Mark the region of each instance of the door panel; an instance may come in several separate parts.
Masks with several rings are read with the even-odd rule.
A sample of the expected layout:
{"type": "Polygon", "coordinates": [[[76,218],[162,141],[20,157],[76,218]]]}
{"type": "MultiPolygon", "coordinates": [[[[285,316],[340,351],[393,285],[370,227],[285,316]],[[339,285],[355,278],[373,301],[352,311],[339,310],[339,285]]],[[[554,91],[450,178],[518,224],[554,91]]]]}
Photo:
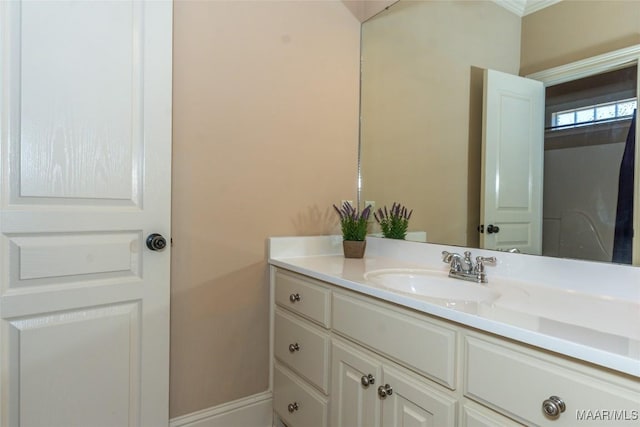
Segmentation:
{"type": "Polygon", "coordinates": [[[160,426],[168,424],[169,277],[170,247],[152,252],[145,245],[146,236],[157,231],[170,240],[172,3],[168,1],[95,1],[0,2],[0,327],[0,426],[160,426]]]}
{"type": "Polygon", "coordinates": [[[335,427],[380,427],[380,401],[376,391],[382,376],[382,371],[380,363],[350,347],[333,340],[332,345],[332,370],[331,413],[331,425],[335,427]],[[375,383],[365,387],[361,382],[361,378],[368,375],[372,375],[375,383]]]}
{"type": "Polygon", "coordinates": [[[134,425],[137,417],[140,370],[137,361],[140,350],[140,332],[139,303],[131,303],[39,316],[32,316],[9,322],[10,334],[15,342],[11,349],[14,353],[10,359],[16,364],[9,366],[9,371],[16,376],[19,383],[20,426],[117,426],[134,425]]]}
{"type": "Polygon", "coordinates": [[[35,2],[25,1],[20,6],[20,47],[12,52],[20,57],[20,100],[19,139],[14,140],[14,150],[19,153],[19,170],[14,170],[19,198],[78,198],[104,200],[113,199],[132,200],[132,189],[138,188],[139,177],[131,172],[141,166],[141,151],[133,146],[141,144],[138,111],[142,103],[141,70],[143,63],[141,41],[143,20],[142,3],[124,2],[85,2],[77,1],[35,2]]]}
{"type": "Polygon", "coordinates": [[[126,277],[140,279],[141,267],[140,251],[129,248],[142,248],[142,237],[139,233],[129,232],[109,232],[105,233],[85,233],[81,234],[59,233],[45,235],[35,234],[10,237],[8,250],[10,270],[16,275],[10,278],[9,289],[17,289],[40,285],[76,282],[80,280],[91,281],[110,279],[122,280],[126,277]]]}
{"type": "Polygon", "coordinates": [[[488,249],[505,249],[518,248],[522,253],[542,254],[542,188],[544,125],[544,87],[541,82],[490,70],[485,70],[483,123],[484,127],[481,196],[481,219],[485,232],[480,234],[480,247],[488,249]],[[487,232],[489,225],[497,226],[500,231],[491,234],[487,232]]]}
{"type": "Polygon", "coordinates": [[[383,415],[383,426],[388,427],[452,427],[456,425],[456,419],[457,403],[455,399],[436,390],[426,383],[403,373],[385,364],[384,368],[384,382],[392,386],[393,394],[386,397],[382,405],[383,415]]]}

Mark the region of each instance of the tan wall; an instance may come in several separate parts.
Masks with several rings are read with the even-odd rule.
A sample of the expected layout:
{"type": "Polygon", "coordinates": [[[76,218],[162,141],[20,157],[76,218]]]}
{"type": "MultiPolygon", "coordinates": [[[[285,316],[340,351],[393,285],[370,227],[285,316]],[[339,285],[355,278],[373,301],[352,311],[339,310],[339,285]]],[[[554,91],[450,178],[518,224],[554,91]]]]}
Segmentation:
{"type": "Polygon", "coordinates": [[[402,1],[363,25],[362,149],[362,199],[375,201],[378,207],[398,201],[415,210],[409,229],[426,231],[428,242],[478,246],[476,227],[479,223],[482,105],[482,67],[515,74],[519,71],[520,18],[490,1],[402,1]]]}
{"type": "Polygon", "coordinates": [[[599,0],[585,1],[566,0],[524,17],[522,21],[521,76],[626,47],[640,43],[640,1],[634,0],[617,1],[613,0],[599,0]]]}
{"type": "Polygon", "coordinates": [[[171,320],[171,418],[266,390],[268,385],[268,290],[265,239],[273,235],[325,234],[338,231],[331,204],[356,197],[358,120],[359,22],[342,3],[331,1],[299,2],[258,1],[254,2],[176,1],[174,10],[173,237],[171,320]]]}

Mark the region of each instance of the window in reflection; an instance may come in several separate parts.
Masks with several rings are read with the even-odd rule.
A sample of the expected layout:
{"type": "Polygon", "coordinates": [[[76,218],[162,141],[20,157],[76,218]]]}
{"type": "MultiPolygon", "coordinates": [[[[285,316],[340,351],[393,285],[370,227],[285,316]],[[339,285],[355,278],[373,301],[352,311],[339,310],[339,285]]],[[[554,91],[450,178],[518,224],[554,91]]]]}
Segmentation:
{"type": "Polygon", "coordinates": [[[634,98],[584,107],[578,109],[566,110],[552,113],[552,125],[550,129],[557,130],[569,127],[585,126],[631,118],[637,105],[637,100],[634,98]]]}

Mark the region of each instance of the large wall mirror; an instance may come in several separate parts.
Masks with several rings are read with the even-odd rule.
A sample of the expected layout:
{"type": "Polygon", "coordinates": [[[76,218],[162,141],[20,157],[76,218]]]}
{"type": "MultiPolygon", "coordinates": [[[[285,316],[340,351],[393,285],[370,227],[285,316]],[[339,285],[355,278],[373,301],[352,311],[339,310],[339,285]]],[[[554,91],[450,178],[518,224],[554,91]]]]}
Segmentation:
{"type": "MultiPolygon", "coordinates": [[[[542,80],[546,97],[544,128],[543,213],[541,219],[543,233],[541,255],[640,264],[640,238],[628,243],[633,246],[633,260],[625,261],[614,257],[614,247],[621,248],[615,229],[620,220],[619,183],[625,151],[637,155],[640,147],[627,144],[637,107],[640,33],[640,2],[563,1],[522,17],[492,1],[431,1],[401,0],[362,24],[362,62],[360,171],[359,203],[374,203],[377,208],[397,201],[414,210],[409,229],[433,243],[474,247],[482,247],[480,232],[483,114],[483,80],[485,69],[542,80]],[[589,58],[600,57],[600,70],[589,66],[589,58]],[[607,61],[605,56],[618,51],[618,59],[607,61]],[[565,64],[582,64],[572,69],[565,64]]],[[[636,173],[622,197],[635,196],[635,214],[626,214],[639,229],[640,174],[636,173]]],[[[501,249],[508,249],[507,241],[501,249]]]]}

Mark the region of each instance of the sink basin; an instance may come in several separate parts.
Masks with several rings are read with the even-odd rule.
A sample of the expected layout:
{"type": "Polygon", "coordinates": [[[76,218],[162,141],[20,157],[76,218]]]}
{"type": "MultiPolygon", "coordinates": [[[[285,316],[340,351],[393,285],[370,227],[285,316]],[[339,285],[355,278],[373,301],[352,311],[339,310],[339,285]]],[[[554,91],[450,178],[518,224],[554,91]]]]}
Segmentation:
{"type": "Polygon", "coordinates": [[[432,298],[454,302],[485,302],[490,303],[499,298],[501,294],[483,285],[447,277],[447,273],[443,271],[422,269],[384,269],[369,272],[364,275],[365,279],[378,287],[413,296],[432,298]]]}

